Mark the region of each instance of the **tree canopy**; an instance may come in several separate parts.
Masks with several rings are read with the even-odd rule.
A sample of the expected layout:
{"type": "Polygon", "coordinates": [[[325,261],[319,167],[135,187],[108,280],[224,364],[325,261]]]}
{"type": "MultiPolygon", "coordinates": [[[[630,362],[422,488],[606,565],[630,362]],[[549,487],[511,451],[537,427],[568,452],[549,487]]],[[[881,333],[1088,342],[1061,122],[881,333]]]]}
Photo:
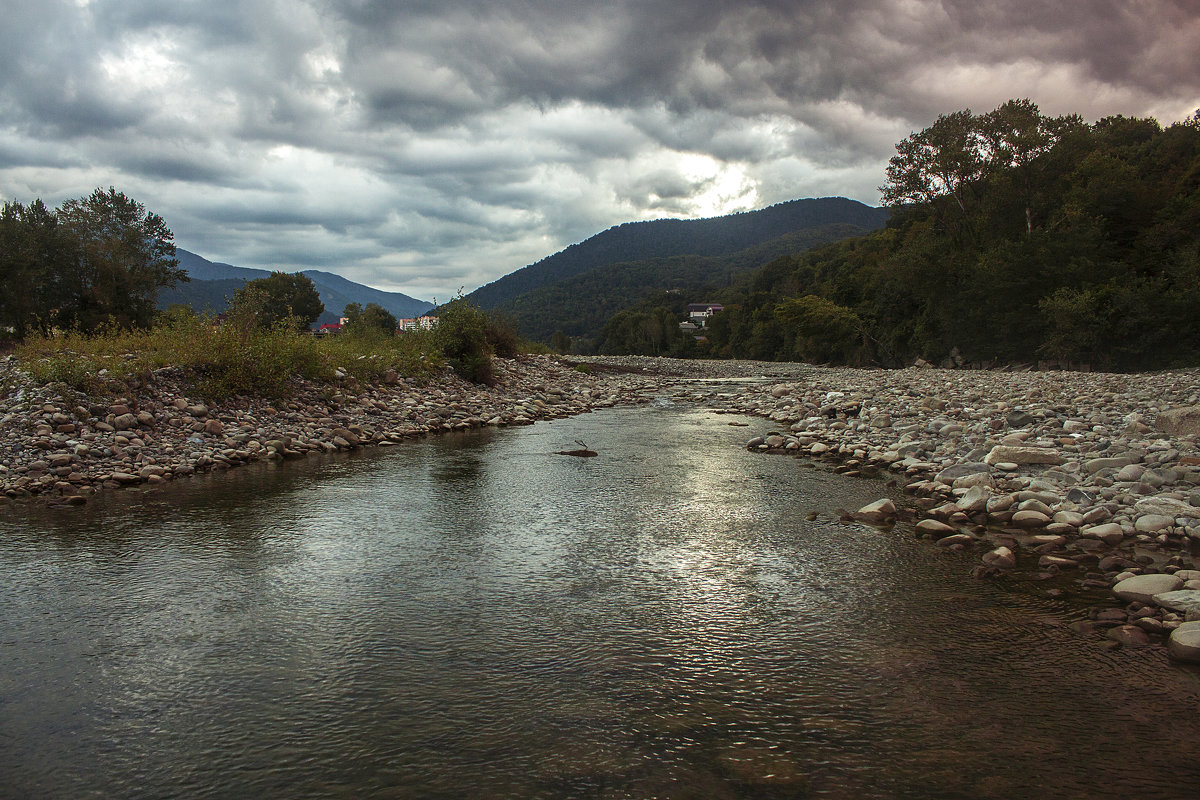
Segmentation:
{"type": "Polygon", "coordinates": [[[185,272],[179,268],[172,234],[161,217],[147,210],[142,204],[111,188],[95,190],[89,197],[65,201],[58,209],[51,211],[38,199],[31,203],[7,202],[0,209],[0,325],[10,327],[18,338],[33,330],[48,332],[55,328],[75,328],[88,333],[109,322],[124,327],[148,327],[153,320],[157,290],[188,279],[185,272]]]}
{"type": "Polygon", "coordinates": [[[1013,100],[981,116],[966,110],[947,115],[899,143],[881,191],[893,210],[884,230],[777,260],[712,297],[726,307],[709,325],[709,351],[716,356],[829,361],[900,366],[918,357],[939,363],[953,354],[966,363],[1032,362],[1045,359],[1125,371],[1200,363],[1200,114],[1164,129],[1156,120],[1116,116],[1087,125],[1076,116],[1046,117],[1031,100],[1013,100]]]}
{"type": "Polygon", "coordinates": [[[325,309],[312,279],[302,273],[288,273],[274,271],[267,277],[249,281],[235,293],[230,306],[241,314],[251,313],[258,327],[268,327],[291,321],[299,328],[310,327],[325,309]]]}
{"type": "Polygon", "coordinates": [[[343,314],[347,321],[343,328],[342,334],[359,337],[384,336],[394,336],[398,326],[395,316],[376,303],[368,303],[365,308],[359,303],[353,302],[345,306],[343,314]]]}

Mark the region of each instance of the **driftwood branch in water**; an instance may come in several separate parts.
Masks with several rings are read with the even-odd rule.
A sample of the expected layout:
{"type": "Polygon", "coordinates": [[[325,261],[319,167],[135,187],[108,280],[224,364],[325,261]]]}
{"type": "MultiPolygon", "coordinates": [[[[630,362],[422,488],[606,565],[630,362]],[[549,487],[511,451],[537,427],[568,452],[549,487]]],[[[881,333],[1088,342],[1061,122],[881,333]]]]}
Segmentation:
{"type": "Polygon", "coordinates": [[[576,444],[580,445],[581,449],[566,451],[557,451],[553,454],[578,457],[594,457],[599,454],[595,451],[591,450],[585,442],[579,440],[575,440],[576,444]]]}

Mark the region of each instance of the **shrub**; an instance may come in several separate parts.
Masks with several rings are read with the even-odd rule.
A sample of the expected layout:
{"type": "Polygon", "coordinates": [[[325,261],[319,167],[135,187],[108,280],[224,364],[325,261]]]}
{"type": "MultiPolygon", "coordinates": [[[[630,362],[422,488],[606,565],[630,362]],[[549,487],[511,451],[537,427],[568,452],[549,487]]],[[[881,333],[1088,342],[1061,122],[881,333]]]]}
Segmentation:
{"type": "Polygon", "coordinates": [[[502,358],[514,358],[523,351],[522,342],[515,322],[507,316],[497,313],[486,314],[486,324],[485,329],[487,342],[492,348],[494,354],[502,358]]]}
{"type": "Polygon", "coordinates": [[[435,338],[446,360],[458,375],[473,382],[491,385],[495,382],[491,361],[493,351],[487,336],[487,317],[483,312],[460,296],[440,309],[437,324],[434,329],[435,338]]]}

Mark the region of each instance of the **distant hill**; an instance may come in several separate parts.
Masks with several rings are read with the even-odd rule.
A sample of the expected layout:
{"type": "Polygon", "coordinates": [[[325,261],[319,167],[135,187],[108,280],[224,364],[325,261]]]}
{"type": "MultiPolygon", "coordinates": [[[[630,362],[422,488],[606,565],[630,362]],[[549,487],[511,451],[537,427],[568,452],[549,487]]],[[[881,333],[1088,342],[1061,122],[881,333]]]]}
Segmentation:
{"type": "MultiPolygon", "coordinates": [[[[266,277],[271,273],[267,270],[241,267],[219,262],[212,262],[190,251],[177,248],[176,255],[181,266],[192,280],[159,292],[158,307],[162,309],[181,302],[199,312],[206,311],[220,312],[225,309],[229,298],[248,281],[266,277]]],[[[310,278],[316,287],[326,310],[318,320],[318,324],[337,321],[346,305],[354,301],[364,305],[373,301],[400,319],[419,316],[433,307],[432,303],[412,298],[401,293],[387,292],[359,284],[332,273],[315,270],[303,270],[303,274],[310,278]]]]}
{"type": "Polygon", "coordinates": [[[868,233],[869,228],[841,223],[820,226],[781,236],[736,252],[721,256],[684,255],[603,265],[527,292],[502,303],[493,309],[516,322],[522,334],[532,340],[549,341],[556,331],[562,331],[573,338],[594,339],[612,315],[636,305],[650,294],[664,291],[687,295],[687,301],[705,302],[713,298],[706,296],[731,285],[736,277],[750,272],[781,256],[796,254],[824,244],[868,233]]]}
{"type": "Polygon", "coordinates": [[[714,257],[732,254],[789,234],[833,224],[854,225],[866,231],[882,227],[888,217],[888,211],[844,198],[837,197],[788,201],[760,210],[701,220],[659,220],[627,223],[614,227],[477,289],[468,295],[468,299],[484,309],[496,308],[521,295],[605,265],[682,256],[714,257]]]}

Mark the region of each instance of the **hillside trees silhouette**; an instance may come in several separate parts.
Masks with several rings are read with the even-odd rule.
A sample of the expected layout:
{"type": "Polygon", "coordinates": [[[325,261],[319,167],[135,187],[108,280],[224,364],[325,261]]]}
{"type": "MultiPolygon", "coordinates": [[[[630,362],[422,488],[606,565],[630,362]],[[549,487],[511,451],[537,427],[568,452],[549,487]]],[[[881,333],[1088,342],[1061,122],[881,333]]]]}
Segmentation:
{"type": "Polygon", "coordinates": [[[900,142],[881,191],[893,214],[883,230],[775,261],[715,296],[727,309],[708,326],[709,353],[717,356],[831,361],[896,366],[921,358],[934,362],[1007,363],[1050,359],[1114,370],[1137,370],[1200,364],[1200,113],[1164,128],[1155,120],[1113,116],[1086,125],[1078,116],[1047,117],[1029,100],[1013,100],[981,116],[967,110],[948,115],[900,142]]]}
{"type": "Polygon", "coordinates": [[[121,327],[148,327],[154,318],[157,290],[188,279],[177,263],[173,235],[160,216],[147,210],[145,206],[111,187],[96,190],[86,198],[67,200],[57,209],[50,211],[40,199],[26,205],[15,201],[3,203],[0,212],[0,324],[18,339],[36,330],[46,334],[56,328],[93,332],[103,325],[114,324],[121,327]]]}

